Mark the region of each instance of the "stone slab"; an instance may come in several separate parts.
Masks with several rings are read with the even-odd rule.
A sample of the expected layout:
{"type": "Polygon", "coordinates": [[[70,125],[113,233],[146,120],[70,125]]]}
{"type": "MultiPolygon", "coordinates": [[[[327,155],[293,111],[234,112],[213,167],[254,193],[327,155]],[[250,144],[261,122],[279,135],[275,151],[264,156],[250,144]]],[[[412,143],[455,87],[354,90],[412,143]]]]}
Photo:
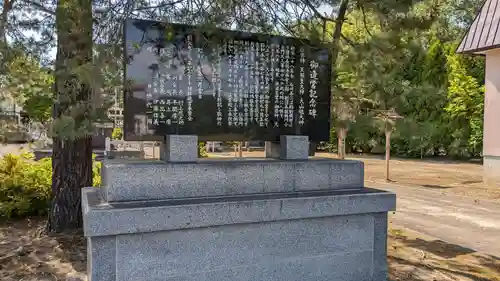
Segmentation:
{"type": "Polygon", "coordinates": [[[280,155],[280,144],[277,142],[266,141],[265,144],[264,150],[265,152],[265,156],[266,158],[270,158],[279,159],[280,155]]]}
{"type": "Polygon", "coordinates": [[[259,223],[273,221],[348,215],[386,212],[395,209],[396,203],[395,194],[378,190],[365,188],[357,190],[325,191],[308,191],[270,194],[229,196],[189,199],[167,200],[151,202],[117,203],[107,203],[100,198],[98,190],[94,188],[84,188],[82,192],[82,205],[85,236],[102,236],[148,232],[207,227],[245,223],[259,223]]]}
{"type": "MultiPolygon", "coordinates": [[[[278,268],[285,264],[289,264],[288,268],[298,265],[305,261],[334,262],[344,264],[341,259],[353,256],[366,261],[366,269],[370,269],[372,263],[373,235],[373,217],[368,214],[363,215],[280,221],[255,224],[235,225],[193,229],[188,231],[181,230],[116,236],[116,259],[118,279],[123,281],[142,280],[146,278],[150,280],[175,280],[209,274],[211,280],[216,277],[225,279],[224,275],[234,271],[241,272],[239,267],[265,267],[268,263],[278,268]]],[[[303,274],[314,274],[317,267],[309,265],[301,270],[303,274]]],[[[261,276],[265,279],[276,280],[284,272],[277,272],[280,275],[261,276]]],[[[240,276],[232,280],[262,280],[260,279],[246,279],[252,276],[240,276]]]]}
{"type": "Polygon", "coordinates": [[[207,196],[219,196],[260,193],[317,190],[359,189],[363,187],[364,181],[364,173],[363,162],[351,160],[321,159],[299,160],[292,161],[267,159],[255,160],[200,160],[196,163],[165,163],[161,161],[131,161],[124,159],[104,160],[102,168],[103,187],[102,189],[104,198],[110,202],[138,200],[155,200],[207,196]]]}
{"type": "Polygon", "coordinates": [[[87,238],[87,274],[89,281],[116,281],[116,239],[112,236],[105,236],[103,237],[99,237],[87,238]]]}
{"type": "Polygon", "coordinates": [[[258,264],[254,264],[226,269],[218,269],[177,276],[163,276],[155,274],[151,274],[143,279],[122,278],[126,281],[132,280],[137,281],[141,280],[154,281],[251,281],[274,281],[278,280],[295,281],[329,281],[333,280],[352,281],[387,281],[382,279],[372,279],[371,254],[370,250],[365,252],[344,253],[307,257],[299,257],[282,260],[267,260],[258,264]]]}
{"type": "Polygon", "coordinates": [[[388,216],[386,212],[381,213],[377,213],[373,214],[373,251],[373,263],[374,269],[373,276],[373,280],[382,280],[386,281],[388,274],[387,249],[387,242],[388,220],[388,216]]]}

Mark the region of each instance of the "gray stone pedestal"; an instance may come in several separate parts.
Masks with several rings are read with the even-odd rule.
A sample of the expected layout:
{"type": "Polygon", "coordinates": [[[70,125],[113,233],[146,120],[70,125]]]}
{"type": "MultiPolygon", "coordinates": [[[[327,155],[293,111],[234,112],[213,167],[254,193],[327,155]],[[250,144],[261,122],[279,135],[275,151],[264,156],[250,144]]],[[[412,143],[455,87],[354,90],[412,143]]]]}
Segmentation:
{"type": "MultiPolygon", "coordinates": [[[[369,281],[387,281],[386,243],[387,239],[387,212],[395,209],[395,194],[363,187],[363,162],[354,161],[311,158],[307,160],[282,160],[272,159],[250,160],[199,159],[195,162],[178,162],[123,160],[105,160],[102,167],[104,188],[83,188],[82,197],[84,232],[88,242],[88,281],[269,281],[273,280],[300,281],[369,281]]],[[[287,155],[296,155],[291,150],[287,155]]]]}
{"type": "Polygon", "coordinates": [[[280,137],[280,142],[265,142],[265,154],[266,158],[270,158],[286,160],[301,160],[308,159],[309,155],[309,141],[308,136],[292,135],[284,135],[280,137]]]}
{"type": "Polygon", "coordinates": [[[160,159],[169,162],[175,162],[179,163],[186,162],[196,162],[198,158],[198,137],[195,135],[166,135],[164,143],[160,143],[160,159]]]}

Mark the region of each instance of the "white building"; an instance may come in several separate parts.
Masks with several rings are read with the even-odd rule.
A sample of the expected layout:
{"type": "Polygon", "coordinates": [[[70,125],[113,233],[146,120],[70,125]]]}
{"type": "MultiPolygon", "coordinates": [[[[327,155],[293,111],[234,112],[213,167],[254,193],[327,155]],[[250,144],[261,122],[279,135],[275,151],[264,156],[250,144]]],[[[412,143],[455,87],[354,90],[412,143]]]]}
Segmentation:
{"type": "Polygon", "coordinates": [[[500,187],[500,89],[500,0],[486,0],[477,16],[467,32],[464,36],[457,50],[458,53],[480,55],[485,56],[486,60],[485,82],[484,120],[483,135],[483,181],[488,184],[496,185],[500,187]]]}

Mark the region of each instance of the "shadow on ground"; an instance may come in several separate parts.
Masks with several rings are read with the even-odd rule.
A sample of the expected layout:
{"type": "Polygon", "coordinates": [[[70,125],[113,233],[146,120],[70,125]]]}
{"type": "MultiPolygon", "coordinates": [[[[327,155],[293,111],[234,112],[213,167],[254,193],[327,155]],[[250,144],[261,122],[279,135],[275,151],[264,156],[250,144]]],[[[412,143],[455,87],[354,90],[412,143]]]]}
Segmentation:
{"type": "Polygon", "coordinates": [[[437,189],[447,189],[452,188],[452,186],[436,185],[429,184],[425,184],[421,186],[424,186],[422,187],[437,189]]]}
{"type": "Polygon", "coordinates": [[[406,240],[405,244],[413,248],[419,249],[447,259],[456,257],[460,255],[470,254],[476,251],[458,245],[452,244],[447,243],[441,240],[427,241],[423,239],[417,238],[415,239],[406,240]]]}
{"type": "MultiPolygon", "coordinates": [[[[67,275],[78,275],[84,273],[86,268],[86,242],[81,232],[71,232],[49,236],[42,233],[45,223],[45,219],[34,219],[5,223],[0,223],[0,281],[18,281],[22,280],[51,281],[66,280],[67,275]]],[[[391,281],[445,281],[449,280],[462,281],[500,281],[500,258],[477,253],[470,249],[438,240],[434,240],[412,234],[406,231],[391,229],[389,233],[388,248],[388,257],[391,281]]]]}
{"type": "Polygon", "coordinates": [[[84,273],[86,269],[86,243],[81,232],[71,232],[49,236],[44,234],[45,219],[34,219],[3,223],[0,224],[0,280],[5,281],[33,280],[42,281],[49,281],[66,280],[66,275],[71,274],[84,273]]]}
{"type": "Polygon", "coordinates": [[[430,240],[408,235],[404,232],[396,230],[391,230],[390,235],[388,251],[388,258],[390,266],[390,270],[391,280],[397,281],[410,280],[428,281],[429,280],[447,280],[500,281],[500,258],[475,252],[474,250],[440,240],[430,240]]]}

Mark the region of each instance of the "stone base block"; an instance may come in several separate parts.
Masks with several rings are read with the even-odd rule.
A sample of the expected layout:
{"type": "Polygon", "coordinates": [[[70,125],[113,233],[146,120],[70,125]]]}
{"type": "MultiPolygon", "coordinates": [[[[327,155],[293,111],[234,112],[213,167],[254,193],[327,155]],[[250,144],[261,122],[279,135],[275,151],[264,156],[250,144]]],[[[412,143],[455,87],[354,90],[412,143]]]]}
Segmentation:
{"type": "Polygon", "coordinates": [[[310,145],[309,141],[308,136],[292,135],[284,135],[280,137],[280,142],[265,142],[265,157],[268,158],[287,160],[303,160],[307,159],[310,155],[310,145]]]}
{"type": "Polygon", "coordinates": [[[265,156],[266,158],[279,159],[280,157],[280,145],[278,142],[274,142],[266,141],[265,144],[265,156]]]}
{"type": "Polygon", "coordinates": [[[288,136],[280,136],[280,158],[288,160],[303,160],[308,159],[309,155],[309,141],[308,136],[299,136],[292,135],[288,136]]]}
{"type": "Polygon", "coordinates": [[[361,189],[364,184],[363,162],[350,160],[322,159],[298,160],[294,161],[265,159],[256,160],[220,159],[212,159],[200,160],[196,163],[165,163],[161,161],[137,161],[121,159],[103,161],[102,172],[103,185],[102,190],[105,198],[109,201],[152,200],[206,196],[217,196],[275,192],[282,192],[316,190],[327,189],[331,190],[340,189],[361,189]]]}
{"type": "Polygon", "coordinates": [[[195,135],[166,135],[165,143],[160,145],[160,159],[169,162],[183,163],[188,162],[196,162],[198,158],[198,137],[195,135]]]}
{"type": "Polygon", "coordinates": [[[395,209],[395,195],[388,192],[365,188],[358,190],[293,192],[289,193],[214,197],[150,202],[108,203],[102,201],[96,189],[88,188],[82,190],[82,204],[85,234],[88,239],[89,281],[272,281],[276,280],[297,281],[322,280],[363,281],[387,281],[386,243],[387,237],[387,211],[395,209]]]}

